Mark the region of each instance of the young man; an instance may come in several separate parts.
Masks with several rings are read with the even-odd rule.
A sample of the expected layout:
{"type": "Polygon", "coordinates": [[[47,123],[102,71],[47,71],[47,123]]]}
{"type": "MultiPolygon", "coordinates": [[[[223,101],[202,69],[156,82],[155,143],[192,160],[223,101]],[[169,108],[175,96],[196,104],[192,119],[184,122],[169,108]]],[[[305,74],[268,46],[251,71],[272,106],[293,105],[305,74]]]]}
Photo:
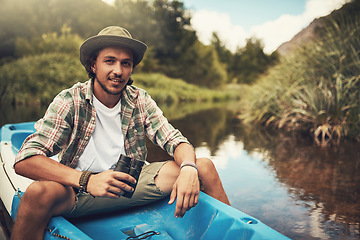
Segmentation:
{"type": "Polygon", "coordinates": [[[197,204],[200,190],[200,178],[204,192],[225,203],[229,203],[216,170],[210,159],[205,158],[197,159],[193,148],[185,137],[169,123],[155,103],[145,91],[131,85],[131,74],[134,67],[141,62],[147,47],[143,42],[133,39],[127,29],[112,26],[104,29],[97,35],[85,40],[80,49],[80,59],[91,79],[84,83],[75,84],[72,88],[61,92],[50,105],[44,117],[36,123],[36,132],[26,140],[16,158],[15,171],[19,174],[36,180],[27,189],[22,199],[13,230],[12,239],[42,239],[47,223],[53,216],[60,215],[74,217],[142,205],[170,195],[169,205],[176,201],[175,217],[183,217],[185,212],[197,204]],[[129,199],[121,196],[126,192],[135,190],[124,182],[135,183],[135,179],[127,174],[113,170],[121,153],[145,162],[147,153],[145,142],[145,136],[172,155],[175,161],[157,162],[144,165],[133,196],[129,199]],[[58,154],[59,162],[48,157],[58,154]]]}

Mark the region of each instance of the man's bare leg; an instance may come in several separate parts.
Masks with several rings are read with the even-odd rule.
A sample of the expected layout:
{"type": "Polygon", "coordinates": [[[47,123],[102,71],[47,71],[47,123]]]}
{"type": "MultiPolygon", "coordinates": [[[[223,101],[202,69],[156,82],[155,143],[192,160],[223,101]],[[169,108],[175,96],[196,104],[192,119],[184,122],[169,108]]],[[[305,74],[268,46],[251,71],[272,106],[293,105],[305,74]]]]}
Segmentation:
{"type": "Polygon", "coordinates": [[[39,181],[31,184],[23,195],[18,211],[15,223],[12,231],[11,240],[31,239],[38,240],[43,239],[46,226],[52,217],[70,211],[73,207],[75,203],[75,193],[71,187],[66,187],[56,182],[44,181],[39,181]]]}
{"type": "MultiPolygon", "coordinates": [[[[220,179],[216,169],[214,165],[210,159],[206,158],[200,158],[196,160],[196,164],[198,168],[198,173],[203,185],[204,189],[203,191],[207,194],[224,203],[230,205],[230,203],[223,187],[220,179]]],[[[156,185],[165,193],[170,193],[175,182],[180,172],[179,166],[173,161],[169,161],[168,163],[164,164],[155,180],[156,185]]]]}
{"type": "Polygon", "coordinates": [[[230,203],[221,182],[220,178],[216,169],[213,163],[210,159],[206,158],[200,158],[196,160],[196,165],[198,166],[199,172],[199,176],[202,182],[203,186],[203,191],[207,194],[220,201],[228,205],[230,205],[230,203]]]}

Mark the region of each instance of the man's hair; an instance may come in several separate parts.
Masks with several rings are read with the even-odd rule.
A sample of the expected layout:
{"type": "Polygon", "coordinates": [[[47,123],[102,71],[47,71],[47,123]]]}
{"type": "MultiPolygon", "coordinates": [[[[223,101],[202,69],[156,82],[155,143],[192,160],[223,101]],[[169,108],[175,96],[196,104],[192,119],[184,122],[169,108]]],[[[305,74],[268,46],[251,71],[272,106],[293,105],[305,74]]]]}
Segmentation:
{"type": "Polygon", "coordinates": [[[101,50],[96,50],[98,51],[94,51],[87,61],[88,61],[89,64],[87,64],[86,70],[90,79],[94,80],[96,76],[96,74],[92,71],[92,67],[94,63],[95,63],[97,58],[100,51],[101,50]]]}
{"type": "MultiPolygon", "coordinates": [[[[88,77],[93,81],[95,80],[96,74],[92,71],[91,67],[96,61],[99,54],[102,49],[97,49],[99,50],[94,51],[87,61],[88,61],[89,64],[86,65],[89,66],[85,68],[88,74],[88,77]]],[[[133,81],[131,77],[130,77],[126,85],[132,85],[133,81]]],[[[133,70],[135,67],[134,65],[133,70]]]]}

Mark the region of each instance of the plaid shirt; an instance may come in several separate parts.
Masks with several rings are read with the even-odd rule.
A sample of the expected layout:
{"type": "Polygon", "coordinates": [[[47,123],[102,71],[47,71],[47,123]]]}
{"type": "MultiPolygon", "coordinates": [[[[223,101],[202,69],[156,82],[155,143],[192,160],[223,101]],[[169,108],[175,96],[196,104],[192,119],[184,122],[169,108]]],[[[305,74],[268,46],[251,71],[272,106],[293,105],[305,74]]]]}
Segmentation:
{"type": "MultiPolygon", "coordinates": [[[[26,139],[16,158],[15,163],[35,155],[42,155],[50,157],[57,154],[61,163],[74,168],[88,143],[95,129],[95,122],[96,112],[93,105],[92,88],[91,79],[85,83],[77,83],[71,88],[60,93],[49,106],[44,117],[35,124],[36,132],[26,139]]],[[[121,97],[121,117],[122,129],[125,140],[125,151],[128,156],[146,161],[147,154],[146,141],[145,136],[147,136],[152,142],[168,152],[172,157],[176,147],[183,142],[189,143],[187,139],[176,129],[169,123],[155,103],[147,93],[147,92],[134,86],[126,86],[121,97]]]]}

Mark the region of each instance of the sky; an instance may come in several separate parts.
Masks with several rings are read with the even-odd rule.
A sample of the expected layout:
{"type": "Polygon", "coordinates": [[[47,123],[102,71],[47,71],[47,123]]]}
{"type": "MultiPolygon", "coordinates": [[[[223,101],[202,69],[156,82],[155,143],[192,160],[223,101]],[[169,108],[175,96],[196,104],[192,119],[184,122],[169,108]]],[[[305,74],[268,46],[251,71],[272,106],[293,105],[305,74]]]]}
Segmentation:
{"type": "Polygon", "coordinates": [[[264,52],[271,53],[277,49],[281,44],[292,39],[296,34],[306,27],[316,18],[327,15],[334,10],[339,8],[350,0],[183,0],[185,7],[191,11],[191,22],[192,26],[197,32],[199,39],[205,44],[209,44],[213,32],[217,33],[221,40],[229,50],[235,52],[237,48],[245,46],[246,40],[251,37],[255,37],[262,40],[264,45],[264,52]]]}
{"type": "MultiPolygon", "coordinates": [[[[191,24],[194,30],[196,30],[199,40],[205,44],[210,44],[212,33],[216,32],[225,46],[234,53],[238,47],[244,47],[248,38],[255,37],[262,40],[264,47],[264,52],[269,54],[276,50],[281,44],[292,39],[296,34],[306,27],[316,18],[327,15],[351,0],[182,0],[186,9],[190,10],[191,18],[191,24]]],[[[102,0],[110,3],[115,0],[102,0]]]]}

